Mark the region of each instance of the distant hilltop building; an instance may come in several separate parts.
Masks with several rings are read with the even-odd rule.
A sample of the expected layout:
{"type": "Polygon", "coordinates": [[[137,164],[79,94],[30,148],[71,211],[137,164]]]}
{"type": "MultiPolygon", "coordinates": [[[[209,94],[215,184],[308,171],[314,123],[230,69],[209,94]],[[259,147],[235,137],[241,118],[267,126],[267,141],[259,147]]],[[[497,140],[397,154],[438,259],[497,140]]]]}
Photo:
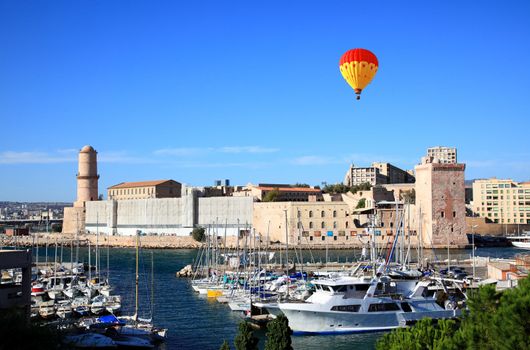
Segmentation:
{"type": "Polygon", "coordinates": [[[321,200],[322,194],[322,190],[314,187],[298,187],[293,185],[283,184],[262,184],[246,186],[250,189],[251,196],[257,201],[263,201],[269,192],[276,191],[279,193],[274,201],[316,201],[321,200]]]}
{"type": "Polygon", "coordinates": [[[428,148],[427,153],[427,157],[431,160],[428,162],[434,162],[442,164],[457,164],[457,152],[456,148],[452,147],[437,146],[435,147],[428,148]]]}
{"type": "Polygon", "coordinates": [[[80,151],[78,157],[77,190],[77,197],[73,207],[64,207],[63,232],[72,233],[84,230],[85,217],[86,211],[86,203],[92,201],[98,201],[98,185],[99,175],[97,171],[97,152],[91,145],[85,145],[80,151]]]}
{"type": "Polygon", "coordinates": [[[160,198],[176,198],[181,197],[182,184],[176,181],[169,179],[171,180],[140,181],[142,182],[125,182],[109,187],[107,193],[108,193],[107,198],[111,200],[124,200],[137,199],[160,198]]]}
{"type": "Polygon", "coordinates": [[[364,183],[370,183],[372,186],[384,184],[409,183],[414,183],[415,179],[414,175],[395,166],[389,163],[381,162],[375,162],[369,167],[356,167],[353,163],[349,168],[344,178],[343,184],[350,187],[364,183]]]}
{"type": "Polygon", "coordinates": [[[472,206],[474,213],[480,217],[486,218],[486,221],[503,224],[530,224],[530,182],[516,182],[510,179],[501,179],[492,178],[488,179],[475,180],[472,186],[473,190],[473,199],[472,206]]]}

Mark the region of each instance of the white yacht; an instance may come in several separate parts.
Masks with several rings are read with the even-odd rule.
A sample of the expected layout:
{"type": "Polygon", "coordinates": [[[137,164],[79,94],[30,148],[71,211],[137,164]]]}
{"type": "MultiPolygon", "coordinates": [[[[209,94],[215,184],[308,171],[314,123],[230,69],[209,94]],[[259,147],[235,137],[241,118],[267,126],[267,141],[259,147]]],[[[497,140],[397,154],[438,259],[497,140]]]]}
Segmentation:
{"type": "Polygon", "coordinates": [[[511,242],[513,246],[518,247],[516,248],[530,249],[530,233],[526,232],[525,233],[520,235],[514,236],[508,236],[507,239],[511,242]]]}
{"type": "Polygon", "coordinates": [[[295,334],[325,334],[379,331],[402,327],[425,317],[436,319],[457,317],[461,311],[452,309],[445,309],[436,303],[436,294],[427,289],[431,281],[403,280],[391,280],[388,276],[378,277],[346,277],[342,276],[337,278],[328,278],[311,281],[315,286],[316,290],[306,301],[300,302],[289,301],[271,304],[261,303],[255,303],[257,307],[267,309],[272,315],[277,315],[281,312],[289,319],[289,325],[295,334]]]}

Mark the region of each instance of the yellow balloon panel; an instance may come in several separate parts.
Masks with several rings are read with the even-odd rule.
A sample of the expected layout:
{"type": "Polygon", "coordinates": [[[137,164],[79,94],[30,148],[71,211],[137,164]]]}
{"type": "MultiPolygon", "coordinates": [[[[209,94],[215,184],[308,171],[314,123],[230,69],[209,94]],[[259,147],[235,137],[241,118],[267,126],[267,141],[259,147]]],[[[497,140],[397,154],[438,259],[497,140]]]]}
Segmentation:
{"type": "Polygon", "coordinates": [[[361,62],[353,61],[351,62],[347,62],[341,65],[340,68],[341,73],[350,86],[355,90],[362,90],[371,82],[374,77],[376,73],[378,68],[375,64],[363,61],[361,62]]]}

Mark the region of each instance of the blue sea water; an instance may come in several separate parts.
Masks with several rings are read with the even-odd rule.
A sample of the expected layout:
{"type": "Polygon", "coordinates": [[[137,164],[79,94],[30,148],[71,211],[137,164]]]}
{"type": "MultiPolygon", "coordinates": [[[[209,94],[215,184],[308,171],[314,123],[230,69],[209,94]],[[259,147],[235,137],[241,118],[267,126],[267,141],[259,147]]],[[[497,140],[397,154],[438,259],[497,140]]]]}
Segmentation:
{"type": "MultiPolygon", "coordinates": [[[[219,349],[224,340],[228,341],[234,349],[233,341],[237,333],[238,324],[243,320],[237,313],[230,311],[229,307],[203,297],[194,292],[186,279],[175,277],[175,273],[187,264],[191,264],[197,255],[197,250],[152,250],[142,249],[140,255],[140,316],[151,317],[151,295],[155,295],[153,299],[154,311],[153,315],[155,325],[169,329],[167,342],[158,348],[163,349],[219,349]],[[153,264],[153,278],[151,278],[151,260],[153,264]]],[[[134,306],[135,272],[135,249],[111,248],[109,252],[110,280],[115,289],[113,293],[122,295],[123,314],[132,314],[134,306]]],[[[383,333],[364,333],[358,334],[318,336],[293,336],[293,349],[361,349],[366,350],[373,349],[377,340],[383,333]]],[[[476,250],[476,256],[511,257],[521,251],[511,248],[480,248],[476,250]]],[[[345,250],[335,251],[329,250],[328,255],[330,261],[351,261],[360,255],[360,250],[349,251],[345,250]]],[[[101,273],[104,277],[107,272],[107,249],[103,247],[100,251],[101,273]]],[[[468,258],[472,250],[451,251],[451,258],[468,258]]],[[[445,259],[447,252],[443,250],[437,251],[428,250],[425,254],[437,255],[439,259],[445,259]]],[[[325,251],[314,251],[313,256],[316,261],[325,260],[325,251]]],[[[87,262],[88,256],[86,248],[80,248],[80,260],[87,262]]],[[[62,260],[70,262],[70,250],[64,247],[62,260]]],[[[262,348],[265,342],[265,332],[256,332],[262,348]]],[[[44,260],[44,247],[39,249],[39,262],[44,260]]],[[[49,260],[53,261],[54,250],[50,247],[48,251],[49,260]]],[[[309,253],[304,253],[304,261],[310,260],[309,253]]],[[[95,255],[92,251],[92,260],[95,255]]]]}

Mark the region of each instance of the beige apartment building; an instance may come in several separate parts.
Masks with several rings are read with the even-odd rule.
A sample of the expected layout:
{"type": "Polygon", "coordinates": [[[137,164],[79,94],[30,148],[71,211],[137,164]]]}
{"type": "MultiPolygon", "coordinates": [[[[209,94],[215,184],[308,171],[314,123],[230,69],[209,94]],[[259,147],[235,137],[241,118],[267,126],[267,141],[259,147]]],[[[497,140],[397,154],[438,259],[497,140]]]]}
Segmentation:
{"type": "Polygon", "coordinates": [[[344,177],[343,184],[347,186],[355,186],[364,183],[368,183],[373,186],[381,184],[406,183],[414,183],[415,179],[412,174],[397,167],[389,163],[375,162],[369,167],[357,167],[353,164],[351,164],[344,177]]]}
{"type": "Polygon", "coordinates": [[[510,179],[500,179],[493,178],[473,181],[473,200],[472,207],[475,215],[485,218],[491,222],[503,224],[530,224],[530,182],[516,182],[510,179]]]}
{"type": "Polygon", "coordinates": [[[138,199],[161,198],[176,198],[181,197],[182,184],[173,180],[156,180],[154,181],[130,182],[125,182],[112,186],[108,188],[108,200],[131,200],[138,199]]]}
{"type": "Polygon", "coordinates": [[[446,164],[457,164],[457,149],[453,147],[436,146],[434,147],[428,148],[427,153],[427,157],[432,159],[431,161],[437,160],[437,163],[446,164]]]}

